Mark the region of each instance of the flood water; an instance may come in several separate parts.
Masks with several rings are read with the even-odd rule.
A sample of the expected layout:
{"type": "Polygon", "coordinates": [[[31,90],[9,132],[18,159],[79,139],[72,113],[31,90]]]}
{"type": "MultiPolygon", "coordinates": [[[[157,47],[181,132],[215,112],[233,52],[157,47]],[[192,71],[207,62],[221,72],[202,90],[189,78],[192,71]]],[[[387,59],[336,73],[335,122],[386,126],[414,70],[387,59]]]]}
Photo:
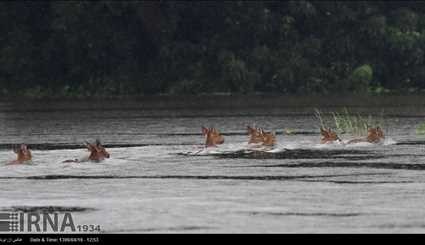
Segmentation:
{"type": "MultiPolygon", "coordinates": [[[[133,101],[106,100],[102,101],[30,101],[0,102],[0,211],[46,210],[72,212],[75,224],[98,224],[105,233],[118,232],[267,233],[425,232],[425,137],[416,134],[416,127],[425,121],[425,111],[422,102],[403,103],[393,100],[383,105],[347,105],[352,110],[365,115],[384,112],[386,140],[384,144],[376,145],[365,143],[354,145],[320,145],[319,124],[314,115],[314,107],[326,112],[339,110],[346,105],[340,103],[307,102],[301,106],[296,102],[269,102],[251,100],[248,106],[230,101],[214,104],[214,99],[187,101],[153,98],[133,101]],[[276,131],[278,144],[275,150],[266,154],[231,154],[247,148],[246,125],[253,124],[276,131]],[[100,138],[112,157],[101,163],[60,163],[64,160],[78,158],[88,154],[83,145],[85,140],[93,141],[100,138]],[[201,125],[217,127],[224,134],[225,143],[216,149],[202,150],[201,145],[204,140],[201,134],[201,125]],[[17,157],[11,149],[12,144],[27,143],[32,150],[33,164],[6,165],[17,157]],[[292,134],[285,134],[284,129],[291,129],[292,134]]],[[[345,141],[351,138],[347,135],[340,135],[345,141]]]]}

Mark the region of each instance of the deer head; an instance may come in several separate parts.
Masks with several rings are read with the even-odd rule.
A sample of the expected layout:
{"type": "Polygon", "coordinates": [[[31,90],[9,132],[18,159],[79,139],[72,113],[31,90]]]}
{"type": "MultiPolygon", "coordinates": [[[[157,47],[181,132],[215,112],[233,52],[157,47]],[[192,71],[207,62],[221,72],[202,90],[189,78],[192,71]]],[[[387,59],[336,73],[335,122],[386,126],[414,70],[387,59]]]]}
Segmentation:
{"type": "Polygon", "coordinates": [[[21,144],[19,148],[14,147],[13,150],[17,155],[17,160],[16,160],[12,163],[22,163],[26,161],[30,161],[32,158],[31,152],[28,148],[26,144],[21,144]]]}
{"type": "Polygon", "coordinates": [[[90,151],[89,160],[94,161],[101,161],[105,159],[110,157],[110,155],[102,145],[98,139],[96,139],[95,144],[92,144],[87,142],[85,143],[88,150],[90,151]]]}
{"type": "Polygon", "coordinates": [[[205,142],[205,146],[207,147],[216,146],[219,144],[223,144],[224,142],[224,138],[217,129],[213,128],[210,128],[202,127],[202,133],[205,137],[206,141],[205,142]]]}
{"type": "Polygon", "coordinates": [[[275,133],[270,132],[266,132],[262,129],[260,127],[259,131],[262,138],[263,144],[263,145],[268,146],[274,146],[276,143],[276,137],[275,133]]]}
{"type": "Polygon", "coordinates": [[[249,142],[249,144],[254,143],[254,144],[258,143],[262,143],[263,142],[263,138],[260,131],[256,128],[254,127],[247,126],[247,130],[248,134],[250,137],[248,144],[249,142]]]}
{"type": "Polygon", "coordinates": [[[336,132],[333,132],[330,128],[326,129],[325,129],[322,127],[320,128],[321,132],[320,132],[322,136],[321,142],[322,144],[327,143],[329,143],[335,141],[340,141],[339,137],[337,136],[336,132]]]}
{"type": "Polygon", "coordinates": [[[371,143],[377,143],[384,139],[386,139],[385,138],[384,134],[382,130],[379,126],[375,128],[369,128],[368,130],[367,141],[371,143]]]}

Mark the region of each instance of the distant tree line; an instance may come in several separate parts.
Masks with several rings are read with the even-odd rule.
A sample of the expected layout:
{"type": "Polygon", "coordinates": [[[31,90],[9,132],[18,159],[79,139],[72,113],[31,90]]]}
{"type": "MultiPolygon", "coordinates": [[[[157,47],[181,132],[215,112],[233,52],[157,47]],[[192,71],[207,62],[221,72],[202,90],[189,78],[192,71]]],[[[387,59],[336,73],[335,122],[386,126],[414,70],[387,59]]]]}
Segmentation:
{"type": "Polygon", "coordinates": [[[384,93],[388,92],[411,93],[425,91],[425,2],[419,1],[246,1],[155,1],[151,2],[129,1],[6,1],[0,3],[0,94],[7,95],[47,96],[86,96],[135,95],[169,93],[174,94],[191,94],[220,92],[241,93],[319,94],[346,93],[384,93]]]}

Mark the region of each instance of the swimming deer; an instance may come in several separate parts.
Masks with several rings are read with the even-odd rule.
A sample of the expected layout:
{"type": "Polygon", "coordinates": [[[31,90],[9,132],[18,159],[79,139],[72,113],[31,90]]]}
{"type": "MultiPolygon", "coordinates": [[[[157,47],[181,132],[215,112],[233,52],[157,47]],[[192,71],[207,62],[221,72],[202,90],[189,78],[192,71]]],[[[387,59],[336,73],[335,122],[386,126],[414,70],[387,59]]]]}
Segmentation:
{"type": "Polygon", "coordinates": [[[224,138],[217,129],[214,128],[210,128],[202,127],[202,135],[204,135],[206,140],[205,141],[205,147],[215,147],[220,144],[223,144],[224,142],[224,138]]]}
{"type": "Polygon", "coordinates": [[[374,143],[380,143],[383,139],[384,141],[385,137],[382,129],[379,126],[375,128],[368,128],[368,133],[366,139],[354,139],[349,141],[348,144],[353,143],[365,142],[374,143]]]}
{"type": "Polygon", "coordinates": [[[84,162],[91,161],[98,162],[102,161],[106,158],[108,158],[111,156],[110,155],[103,146],[100,142],[100,140],[96,139],[95,144],[90,144],[92,143],[85,142],[85,145],[90,152],[90,154],[88,157],[81,159],[67,160],[63,161],[63,163],[74,162],[84,162]]]}
{"type": "Polygon", "coordinates": [[[276,137],[275,133],[270,132],[266,132],[262,129],[260,127],[260,133],[263,138],[263,145],[266,146],[274,146],[276,143],[276,137]]]}
{"type": "Polygon", "coordinates": [[[32,159],[31,151],[28,149],[27,145],[23,144],[21,144],[19,148],[14,147],[13,150],[17,155],[17,159],[9,163],[10,164],[21,164],[28,161],[31,161],[32,159]]]}
{"type": "Polygon", "coordinates": [[[336,132],[332,131],[330,128],[326,129],[322,127],[320,129],[322,138],[321,139],[321,144],[331,143],[335,141],[341,141],[336,132]]]}
{"type": "Polygon", "coordinates": [[[269,132],[265,132],[262,128],[258,128],[247,126],[248,135],[250,136],[250,140],[249,140],[248,144],[252,144],[262,143],[262,145],[267,146],[274,146],[276,143],[276,137],[274,133],[269,132]]]}
{"type": "Polygon", "coordinates": [[[260,131],[256,128],[255,127],[247,126],[247,131],[250,138],[248,142],[248,144],[256,144],[261,143],[263,142],[263,138],[260,131]]]}
{"type": "Polygon", "coordinates": [[[367,142],[372,143],[378,143],[385,139],[385,138],[384,134],[382,130],[379,126],[375,128],[370,128],[368,129],[367,142]]]}

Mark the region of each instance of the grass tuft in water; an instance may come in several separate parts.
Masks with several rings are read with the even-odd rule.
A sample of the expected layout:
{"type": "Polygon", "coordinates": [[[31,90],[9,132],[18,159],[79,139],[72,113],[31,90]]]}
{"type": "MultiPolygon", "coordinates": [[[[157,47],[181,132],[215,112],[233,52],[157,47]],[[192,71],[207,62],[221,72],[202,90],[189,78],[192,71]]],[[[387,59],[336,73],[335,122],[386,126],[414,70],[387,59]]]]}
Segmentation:
{"type": "MultiPolygon", "coordinates": [[[[342,112],[331,112],[332,119],[331,122],[326,125],[319,109],[315,109],[315,117],[319,120],[320,126],[326,128],[330,127],[335,129],[339,134],[350,134],[356,136],[363,136],[367,135],[368,127],[374,127],[378,126],[383,127],[384,125],[383,112],[377,116],[367,115],[369,116],[362,116],[359,114],[354,114],[350,112],[347,108],[343,108],[342,112]],[[331,125],[333,126],[326,126],[331,125]]],[[[424,131],[425,133],[425,126],[424,131]]]]}
{"type": "Polygon", "coordinates": [[[324,123],[322,115],[319,109],[315,108],[314,111],[315,111],[314,115],[315,117],[320,123],[319,127],[326,128],[327,128],[324,123]]]}
{"type": "Polygon", "coordinates": [[[425,122],[424,122],[420,124],[419,124],[417,128],[416,129],[416,134],[419,135],[425,135],[425,122]]]}

